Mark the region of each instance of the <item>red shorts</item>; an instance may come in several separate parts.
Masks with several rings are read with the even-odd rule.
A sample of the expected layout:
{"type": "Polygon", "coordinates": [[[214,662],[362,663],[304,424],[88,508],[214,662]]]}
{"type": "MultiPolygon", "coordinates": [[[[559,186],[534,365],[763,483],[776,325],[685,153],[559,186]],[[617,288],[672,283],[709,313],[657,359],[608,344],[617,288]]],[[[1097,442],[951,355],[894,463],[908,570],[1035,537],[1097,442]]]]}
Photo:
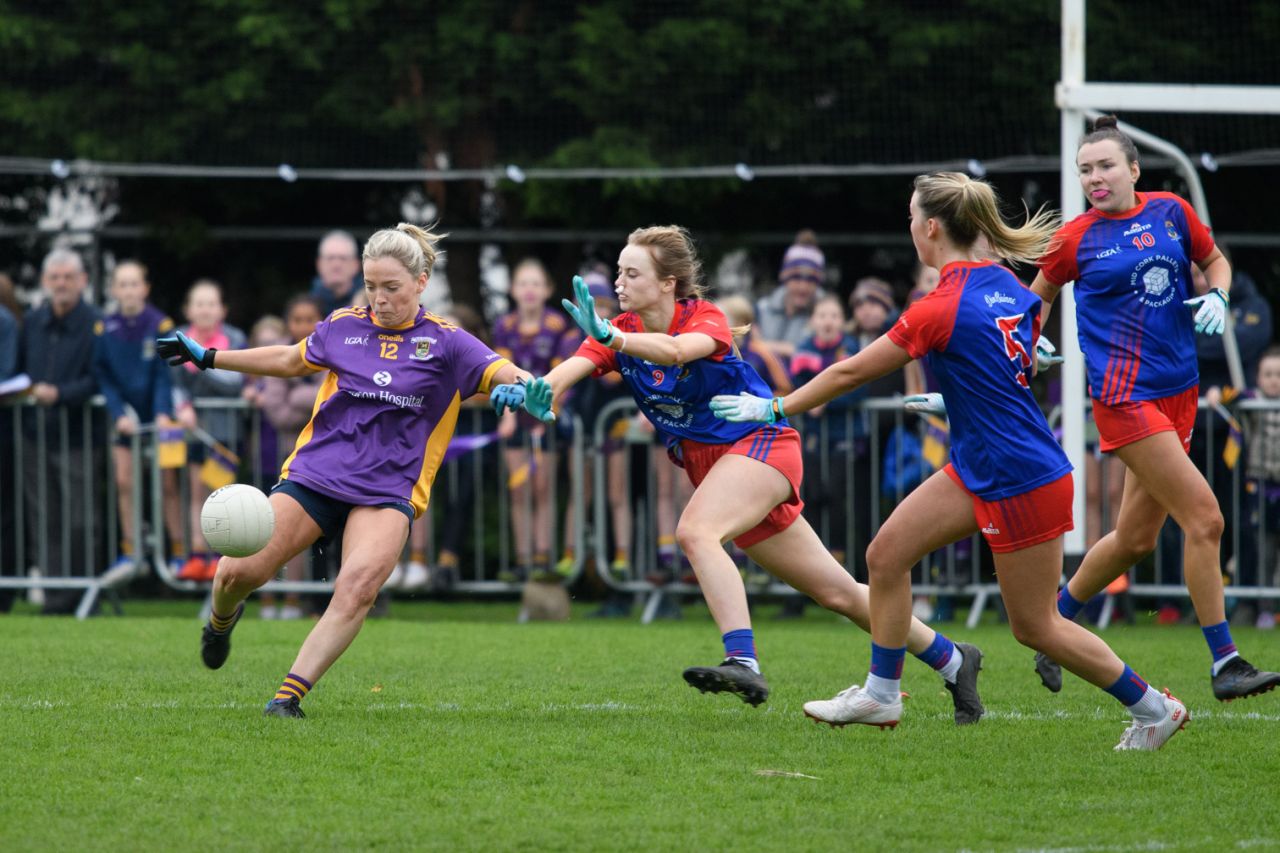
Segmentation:
{"type": "Polygon", "coordinates": [[[1005,553],[1017,551],[1055,539],[1073,528],[1072,505],[1074,492],[1072,475],[1068,473],[1056,480],[1025,493],[996,501],[987,501],[969,492],[950,463],[944,469],[950,478],[971,497],[977,522],[992,552],[1005,553]]]}
{"type": "Polygon", "coordinates": [[[760,523],[733,540],[735,544],[744,549],[759,543],[788,528],[801,513],[803,506],[800,496],[803,468],[800,438],[795,429],[788,427],[765,426],[731,444],[706,444],[686,439],[682,441],[683,462],[687,475],[696,488],[719,458],[726,454],[742,455],[763,462],[781,472],[791,484],[792,493],[790,498],[774,507],[760,523]]]}
{"type": "Polygon", "coordinates": [[[1196,417],[1199,397],[1197,385],[1177,394],[1157,400],[1131,401],[1108,406],[1095,398],[1093,402],[1093,416],[1099,432],[1101,451],[1108,452],[1162,431],[1174,431],[1188,454],[1196,417]]]}

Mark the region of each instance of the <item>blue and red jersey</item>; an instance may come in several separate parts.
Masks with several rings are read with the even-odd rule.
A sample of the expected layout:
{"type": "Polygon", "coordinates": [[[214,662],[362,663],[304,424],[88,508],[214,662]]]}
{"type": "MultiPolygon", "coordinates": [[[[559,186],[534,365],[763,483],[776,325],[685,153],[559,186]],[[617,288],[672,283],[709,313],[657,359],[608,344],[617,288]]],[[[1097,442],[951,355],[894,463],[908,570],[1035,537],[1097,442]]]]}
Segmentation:
{"type": "Polygon", "coordinates": [[[1195,296],[1189,264],[1204,260],[1214,249],[1213,238],[1186,201],[1166,192],[1139,192],[1136,207],[1114,215],[1092,209],[1062,226],[1040,264],[1044,277],[1056,286],[1075,280],[1079,343],[1085,356],[1091,397],[1108,404],[1167,398],[1199,383],[1192,313],[1182,301],[1195,296]]]}
{"type": "Polygon", "coordinates": [[[937,377],[951,424],[951,462],[967,490],[990,502],[1020,495],[1061,477],[1072,467],[1054,437],[1028,385],[1034,369],[1034,346],[1040,331],[1041,300],[1005,268],[989,262],[955,262],[943,267],[938,288],[908,308],[886,335],[915,358],[923,358],[937,377]]]}
{"type": "MultiPolygon", "coordinates": [[[[760,423],[734,423],[715,417],[708,404],[715,395],[747,393],[767,398],[774,396],[762,378],[733,351],[733,338],[725,316],[714,304],[701,299],[677,300],[673,318],[666,334],[701,333],[709,336],[718,344],[712,354],[683,365],[661,365],[614,351],[591,339],[584,341],[575,354],[594,362],[597,376],[614,371],[619,372],[644,415],[668,441],[687,439],[707,444],[731,443],[760,429],[760,423]]],[[[631,312],[624,312],[611,321],[623,333],[645,333],[639,317],[631,312]]],[[[789,426],[784,420],[778,426],[789,426]]]]}

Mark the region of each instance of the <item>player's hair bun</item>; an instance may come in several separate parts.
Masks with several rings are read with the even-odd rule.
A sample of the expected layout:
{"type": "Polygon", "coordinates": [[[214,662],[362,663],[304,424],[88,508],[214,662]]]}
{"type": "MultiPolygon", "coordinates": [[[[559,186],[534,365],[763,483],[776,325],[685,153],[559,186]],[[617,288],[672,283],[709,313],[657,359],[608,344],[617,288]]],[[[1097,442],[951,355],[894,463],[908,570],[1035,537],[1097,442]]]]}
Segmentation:
{"type": "Polygon", "coordinates": [[[1099,117],[1094,121],[1092,130],[1095,132],[1107,128],[1114,128],[1118,129],[1118,118],[1114,115],[1105,115],[1099,117]]]}

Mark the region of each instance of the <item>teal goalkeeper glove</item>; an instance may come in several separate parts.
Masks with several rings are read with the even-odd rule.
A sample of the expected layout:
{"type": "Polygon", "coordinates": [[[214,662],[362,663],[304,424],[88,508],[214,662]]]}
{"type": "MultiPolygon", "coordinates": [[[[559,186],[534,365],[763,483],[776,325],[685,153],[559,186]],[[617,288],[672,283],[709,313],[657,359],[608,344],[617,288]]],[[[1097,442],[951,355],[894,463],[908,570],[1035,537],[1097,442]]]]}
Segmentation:
{"type": "Polygon", "coordinates": [[[1208,335],[1222,335],[1225,328],[1226,316],[1229,304],[1229,297],[1226,292],[1219,288],[1214,288],[1208,294],[1184,301],[1184,305],[1191,307],[1199,306],[1194,319],[1196,332],[1208,335]]]}
{"type": "Polygon", "coordinates": [[[904,409],[907,411],[944,417],[948,414],[942,394],[933,392],[917,395],[910,395],[903,398],[904,409]]]}
{"type": "Polygon", "coordinates": [[[607,347],[614,336],[614,328],[609,321],[598,316],[595,310],[594,298],[590,294],[588,286],[580,276],[573,276],[573,286],[575,301],[562,300],[562,306],[586,335],[607,347]]]}
{"type": "Polygon", "coordinates": [[[712,398],[710,405],[713,414],[719,418],[732,422],[750,422],[773,423],[785,417],[782,408],[782,398],[763,398],[743,392],[737,395],[718,395],[712,398]]]}
{"type": "Polygon", "coordinates": [[[1041,335],[1037,340],[1035,348],[1037,373],[1047,370],[1056,365],[1064,362],[1064,357],[1057,355],[1055,347],[1049,339],[1041,335]]]}
{"type": "Polygon", "coordinates": [[[527,381],[524,385],[524,394],[523,409],[543,422],[550,423],[556,421],[556,415],[552,408],[554,395],[552,387],[546,379],[540,377],[527,381]]]}

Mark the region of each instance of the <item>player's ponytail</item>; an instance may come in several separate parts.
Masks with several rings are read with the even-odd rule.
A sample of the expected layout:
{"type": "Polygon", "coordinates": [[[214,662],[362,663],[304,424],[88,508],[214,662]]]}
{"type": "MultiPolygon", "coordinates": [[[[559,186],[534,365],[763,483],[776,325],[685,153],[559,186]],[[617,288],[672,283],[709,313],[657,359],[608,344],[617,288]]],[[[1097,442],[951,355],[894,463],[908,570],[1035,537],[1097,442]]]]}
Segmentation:
{"type": "Polygon", "coordinates": [[[653,261],[656,275],[659,280],[671,277],[676,279],[675,295],[677,299],[703,299],[705,295],[702,267],[691,236],[685,227],[673,226],[654,226],[634,230],[628,237],[628,244],[646,247],[653,261]]]}
{"type": "Polygon", "coordinates": [[[369,238],[365,246],[362,257],[364,261],[385,257],[392,257],[401,263],[415,279],[424,272],[429,278],[439,254],[436,245],[447,234],[437,234],[419,226],[408,223],[401,223],[394,229],[381,229],[369,238]]]}
{"type": "Polygon", "coordinates": [[[1130,137],[1118,128],[1118,118],[1114,115],[1103,115],[1094,120],[1091,131],[1080,138],[1077,150],[1087,144],[1108,140],[1116,142],[1125,156],[1128,163],[1136,163],[1139,159],[1137,147],[1130,137]]]}
{"type": "Polygon", "coordinates": [[[938,220],[958,247],[968,249],[983,235],[995,255],[1019,263],[1033,263],[1043,255],[1059,224],[1057,214],[1043,207],[1033,215],[1028,212],[1027,222],[1016,228],[1007,224],[1001,216],[999,199],[993,188],[985,182],[957,172],[938,172],[919,176],[914,181],[917,204],[927,217],[938,220]]]}

